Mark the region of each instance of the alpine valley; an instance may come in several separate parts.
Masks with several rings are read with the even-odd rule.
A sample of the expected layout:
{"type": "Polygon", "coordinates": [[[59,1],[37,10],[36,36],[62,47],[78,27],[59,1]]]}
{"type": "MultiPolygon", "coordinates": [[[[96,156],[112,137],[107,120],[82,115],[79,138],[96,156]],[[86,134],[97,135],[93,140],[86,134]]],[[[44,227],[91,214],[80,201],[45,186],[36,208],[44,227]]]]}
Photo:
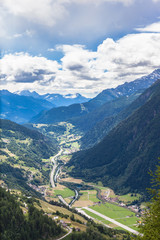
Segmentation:
{"type": "Polygon", "coordinates": [[[146,209],[146,203],[149,199],[146,188],[151,187],[151,177],[148,172],[155,172],[156,167],[159,163],[160,151],[160,69],[157,69],[148,75],[130,82],[125,83],[114,88],[105,89],[92,99],[84,97],[79,94],[71,94],[65,95],[48,93],[43,95],[26,90],[13,93],[6,90],[1,90],[1,112],[0,129],[1,137],[0,142],[1,146],[0,169],[1,178],[0,183],[0,190],[2,211],[2,219],[1,234],[2,240],[20,239],[59,239],[78,240],[132,239],[139,235],[139,228],[146,209]]]}

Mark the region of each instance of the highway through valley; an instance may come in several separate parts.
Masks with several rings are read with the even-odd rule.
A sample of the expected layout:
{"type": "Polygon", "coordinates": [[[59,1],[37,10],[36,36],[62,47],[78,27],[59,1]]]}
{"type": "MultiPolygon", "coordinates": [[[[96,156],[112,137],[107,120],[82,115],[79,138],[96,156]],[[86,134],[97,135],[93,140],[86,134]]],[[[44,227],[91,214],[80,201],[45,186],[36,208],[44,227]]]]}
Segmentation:
{"type": "Polygon", "coordinates": [[[56,170],[56,169],[59,170],[59,169],[57,169],[57,165],[58,167],[57,162],[58,155],[59,156],[62,154],[63,150],[63,149],[59,149],[61,150],[53,157],[52,156],[51,162],[54,164],[50,175],[50,182],[52,187],[55,188],[55,185],[54,176],[56,176],[56,172],[55,174],[56,170]]]}
{"type": "MultiPolygon", "coordinates": [[[[83,214],[89,217],[90,216],[84,212],[83,209],[85,209],[106,220],[113,223],[114,224],[134,234],[138,235],[139,233],[139,232],[125,225],[120,223],[115,220],[104,215],[88,207],[84,207],[82,208],[77,210],[83,214]]],[[[57,163],[58,156],[62,155],[63,149],[59,149],[61,150],[53,157],[52,157],[51,161],[53,165],[53,167],[50,176],[50,181],[53,188],[55,188],[55,184],[57,181],[57,177],[59,173],[60,169],[60,165],[59,167],[57,163]]],[[[78,196],[79,195],[77,190],[75,188],[75,196],[69,205],[65,200],[64,200],[62,196],[58,196],[59,200],[65,204],[67,206],[71,207],[76,200],[77,200],[78,196]]],[[[106,196],[109,197],[110,191],[109,189],[106,196]]],[[[95,219],[91,217],[90,217],[90,218],[95,219]]],[[[67,234],[70,234],[70,230],[69,233],[67,234]]],[[[107,224],[106,226],[108,227],[107,224]]],[[[61,239],[64,237],[60,238],[61,239]]]]}

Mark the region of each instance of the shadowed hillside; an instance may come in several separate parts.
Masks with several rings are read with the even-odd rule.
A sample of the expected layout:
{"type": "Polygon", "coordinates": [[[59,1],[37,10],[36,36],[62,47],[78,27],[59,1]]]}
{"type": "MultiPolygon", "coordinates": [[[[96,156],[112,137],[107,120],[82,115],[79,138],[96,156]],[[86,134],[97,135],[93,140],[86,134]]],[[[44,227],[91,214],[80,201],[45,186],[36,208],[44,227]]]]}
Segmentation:
{"type": "Polygon", "coordinates": [[[144,191],[146,187],[150,185],[149,176],[147,173],[150,169],[154,169],[160,155],[160,104],[160,79],[150,88],[153,90],[147,102],[130,116],[130,117],[120,123],[96,146],[88,150],[75,153],[69,163],[69,166],[73,165],[72,176],[81,177],[88,181],[102,181],[104,185],[110,186],[118,192],[137,191],[144,191]]]}

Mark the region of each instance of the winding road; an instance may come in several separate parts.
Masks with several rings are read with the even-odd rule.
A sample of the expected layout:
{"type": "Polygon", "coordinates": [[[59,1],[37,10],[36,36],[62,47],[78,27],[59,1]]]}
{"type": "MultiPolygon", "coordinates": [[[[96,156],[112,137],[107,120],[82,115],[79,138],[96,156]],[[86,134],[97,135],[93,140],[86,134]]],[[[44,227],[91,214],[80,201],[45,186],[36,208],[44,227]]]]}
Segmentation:
{"type": "MultiPolygon", "coordinates": [[[[134,230],[127,226],[118,222],[117,221],[102,214],[88,207],[84,207],[82,208],[77,210],[88,217],[94,219],[84,212],[83,209],[85,209],[108,221],[113,223],[118,226],[134,234],[139,235],[139,232],[135,230],[134,230]]],[[[50,175],[50,181],[53,188],[55,188],[55,183],[58,173],[60,169],[59,167],[58,169],[57,160],[58,156],[62,155],[63,149],[59,149],[61,150],[53,157],[52,156],[51,162],[54,164],[50,175]]],[[[77,200],[78,196],[78,192],[79,191],[75,190],[75,196],[71,203],[69,204],[64,200],[62,196],[58,196],[59,200],[65,204],[66,205],[70,207],[71,207],[73,203],[77,200]]],[[[67,234],[62,237],[56,240],[64,239],[63,238],[70,234],[72,230],[70,229],[67,229],[70,231],[67,234]]],[[[107,192],[107,196],[108,198],[110,194],[110,190],[108,190],[107,192]]],[[[107,224],[106,226],[108,227],[107,224]]]]}
{"type": "Polygon", "coordinates": [[[63,150],[64,149],[59,149],[61,150],[57,153],[59,154],[56,154],[53,158],[52,156],[51,162],[54,164],[51,172],[50,177],[50,178],[51,185],[54,189],[55,187],[54,177],[57,166],[57,162],[56,161],[57,157],[61,155],[63,150]]]}
{"type": "Polygon", "coordinates": [[[55,240],[59,240],[63,239],[70,234],[71,234],[72,230],[72,229],[68,227],[69,232],[63,236],[55,240]]]}
{"type": "Polygon", "coordinates": [[[70,208],[76,200],[77,200],[79,195],[77,190],[75,188],[74,192],[75,190],[75,197],[74,198],[69,205],[70,208]]]}

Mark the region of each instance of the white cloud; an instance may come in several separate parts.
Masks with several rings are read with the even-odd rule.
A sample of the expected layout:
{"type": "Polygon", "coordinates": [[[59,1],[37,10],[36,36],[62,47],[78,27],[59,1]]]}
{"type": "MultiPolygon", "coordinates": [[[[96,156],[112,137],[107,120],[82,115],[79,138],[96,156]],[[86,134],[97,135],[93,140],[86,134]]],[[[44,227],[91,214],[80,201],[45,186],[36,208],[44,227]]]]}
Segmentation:
{"type": "Polygon", "coordinates": [[[116,38],[124,33],[131,32],[133,28],[139,25],[145,25],[148,20],[148,16],[154,21],[157,16],[158,18],[158,5],[151,0],[70,0],[9,0],[0,0],[0,48],[7,50],[11,50],[12,52],[27,51],[36,54],[39,52],[44,53],[45,49],[54,48],[56,44],[63,43],[73,44],[77,42],[80,44],[86,44],[90,47],[96,46],[98,42],[108,36],[116,38]],[[26,31],[29,30],[28,35],[26,31]]]}
{"type": "Polygon", "coordinates": [[[22,0],[24,1],[18,0],[8,0],[4,0],[6,1],[1,0],[0,2],[2,5],[5,11],[6,11],[10,14],[17,17],[26,18],[28,22],[29,21],[38,23],[43,25],[52,26],[56,23],[55,22],[63,16],[64,17],[66,13],[66,11],[64,7],[61,3],[61,1],[45,0],[40,0],[36,1],[30,0],[22,0]]]}
{"type": "Polygon", "coordinates": [[[11,91],[21,89],[37,90],[39,93],[54,92],[66,94],[67,93],[74,93],[78,92],[87,96],[92,96],[106,88],[115,87],[127,81],[129,82],[137,78],[150,73],[157,68],[160,68],[160,33],[144,33],[140,33],[127,35],[116,41],[110,38],[103,41],[103,43],[98,46],[97,51],[91,51],[87,49],[82,45],[60,45],[54,50],[63,52],[64,56],[61,60],[60,64],[55,61],[49,60],[43,57],[35,57],[28,55],[30,54],[22,53],[5,55],[0,62],[1,76],[2,80],[7,84],[3,87],[11,91]]]}
{"type": "Polygon", "coordinates": [[[52,52],[57,51],[53,48],[48,48],[47,50],[48,52],[52,52]]]}
{"type": "Polygon", "coordinates": [[[104,3],[104,2],[117,3],[121,3],[125,5],[129,5],[133,3],[135,0],[62,0],[62,2],[70,2],[70,3],[74,2],[78,4],[86,4],[90,3],[98,5],[104,3]]]}
{"type": "Polygon", "coordinates": [[[0,0],[1,8],[10,15],[20,18],[25,19],[29,22],[31,22],[50,27],[53,27],[56,23],[58,21],[65,18],[69,13],[68,12],[68,6],[74,3],[74,4],[81,5],[86,5],[90,4],[95,5],[99,5],[105,2],[114,3],[121,3],[128,6],[134,2],[134,0],[39,0],[35,1],[31,0],[13,0],[4,0],[0,0]]]}
{"type": "Polygon", "coordinates": [[[154,70],[160,67],[160,34],[156,33],[141,33],[139,34],[131,34],[124,37],[115,42],[113,39],[108,38],[101,44],[98,47],[97,52],[92,52],[84,48],[84,46],[79,46],[75,45],[73,46],[65,45],[60,47],[64,51],[64,56],[62,59],[62,70],[57,73],[56,79],[61,80],[61,85],[65,84],[66,88],[74,85],[73,90],[78,90],[85,92],[95,93],[96,91],[100,91],[106,88],[114,87],[127,81],[131,81],[146,74],[148,74],[154,70]]]}
{"type": "Polygon", "coordinates": [[[6,36],[7,39],[21,38],[24,37],[33,37],[34,33],[34,31],[28,30],[24,31],[26,32],[20,33],[16,33],[11,36],[6,36]]]}
{"type": "Polygon", "coordinates": [[[151,24],[143,28],[136,28],[137,31],[144,32],[155,32],[160,33],[160,22],[156,22],[156,23],[151,24]]]}
{"type": "MultiPolygon", "coordinates": [[[[116,77],[114,79],[114,83],[122,83],[125,81],[129,81],[134,80],[137,76],[141,76],[150,72],[156,68],[160,67],[160,34],[156,34],[154,33],[150,34],[144,33],[139,34],[134,34],[128,35],[122,38],[115,42],[111,39],[105,40],[98,48],[98,52],[99,56],[97,61],[100,66],[104,66],[104,70],[106,68],[110,74],[113,73],[116,77]]],[[[107,76],[107,72],[105,75],[107,76]]]]}
{"type": "Polygon", "coordinates": [[[38,85],[42,85],[46,84],[46,85],[52,80],[54,80],[57,70],[58,72],[59,64],[55,61],[50,61],[43,57],[36,57],[38,56],[33,57],[26,53],[17,53],[13,54],[6,54],[0,61],[0,77],[4,85],[6,84],[12,92],[12,87],[16,88],[19,86],[26,86],[30,85],[31,89],[33,86],[33,82],[37,82],[38,85]]]}

